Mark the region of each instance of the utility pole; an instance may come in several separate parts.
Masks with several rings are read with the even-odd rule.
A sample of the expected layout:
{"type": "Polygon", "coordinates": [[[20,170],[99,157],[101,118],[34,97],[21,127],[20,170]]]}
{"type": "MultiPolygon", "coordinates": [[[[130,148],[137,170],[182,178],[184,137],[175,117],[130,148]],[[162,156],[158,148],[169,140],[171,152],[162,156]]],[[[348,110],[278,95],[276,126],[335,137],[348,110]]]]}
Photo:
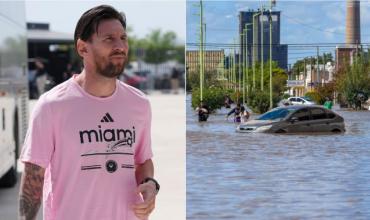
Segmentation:
{"type": "Polygon", "coordinates": [[[244,69],[245,71],[245,65],[246,67],[245,62],[245,38],[246,32],[245,34],[245,29],[243,29],[241,35],[241,43],[239,44],[243,45],[241,49],[241,51],[243,51],[244,56],[242,61],[243,65],[241,66],[243,66],[242,73],[242,103],[245,104],[245,73],[244,69]]]}
{"type": "Polygon", "coordinates": [[[231,65],[230,62],[231,64],[230,60],[231,62],[230,57],[230,50],[228,55],[227,62],[227,88],[230,89],[230,81],[231,77],[230,70],[231,65]]]}
{"type": "Polygon", "coordinates": [[[272,82],[272,8],[276,5],[276,1],[274,0],[270,0],[270,7],[269,20],[270,32],[269,30],[270,36],[270,54],[269,52],[270,58],[270,91],[270,109],[274,108],[273,107],[273,99],[272,82]]]}
{"type": "Polygon", "coordinates": [[[265,6],[261,5],[261,15],[260,13],[261,19],[260,18],[261,26],[261,62],[260,60],[261,64],[261,91],[265,90],[264,89],[264,67],[263,69],[264,61],[264,56],[263,58],[264,50],[264,40],[263,35],[264,37],[263,31],[264,33],[264,28],[263,23],[264,25],[263,18],[263,13],[264,7],[265,6]]]}
{"type": "Polygon", "coordinates": [[[312,92],[312,88],[313,84],[312,86],[313,80],[312,76],[313,78],[313,73],[312,60],[312,55],[310,58],[310,77],[311,83],[310,84],[311,90],[312,92]]]}
{"type": "MultiPolygon", "coordinates": [[[[247,92],[246,90],[247,102],[250,103],[248,102],[249,98],[249,67],[248,50],[248,26],[253,24],[251,23],[246,23],[245,26],[244,30],[243,28],[244,36],[244,67],[245,70],[242,75],[246,77],[243,77],[243,84],[245,81],[246,78],[246,82],[247,92]]],[[[243,95],[243,102],[245,105],[245,98],[243,95]]],[[[245,90],[245,86],[243,86],[243,93],[245,90]]]]}
{"type": "Polygon", "coordinates": [[[204,76],[206,73],[207,62],[206,55],[206,49],[205,51],[206,43],[206,23],[203,23],[204,29],[204,34],[203,49],[203,83],[204,81],[204,76]]]}
{"type": "Polygon", "coordinates": [[[239,47],[238,64],[238,78],[239,82],[238,83],[238,88],[240,94],[241,88],[241,68],[242,70],[241,65],[241,52],[240,48],[241,46],[241,41],[239,36],[239,42],[238,49],[239,47]]]}
{"type": "Polygon", "coordinates": [[[307,91],[306,84],[306,58],[304,58],[304,93],[308,92],[307,91]]]}
{"type": "Polygon", "coordinates": [[[270,34],[270,54],[269,52],[270,58],[270,90],[270,109],[274,108],[273,107],[273,99],[272,82],[272,10],[273,4],[274,4],[272,0],[270,2],[270,14],[269,18],[270,34]]]}
{"type": "Polygon", "coordinates": [[[256,40],[258,40],[258,31],[257,33],[258,26],[258,22],[256,26],[255,23],[255,17],[260,15],[260,12],[253,14],[252,21],[253,28],[252,42],[253,40],[252,51],[252,62],[253,80],[253,85],[252,89],[255,90],[256,88],[255,70],[255,65],[257,54],[256,55],[258,48],[256,46],[256,40]]]}
{"type": "Polygon", "coordinates": [[[319,84],[319,70],[320,72],[319,67],[319,46],[317,46],[317,60],[316,65],[317,63],[316,76],[316,83],[317,81],[316,88],[319,84]]]}
{"type": "Polygon", "coordinates": [[[200,71],[200,100],[202,103],[203,99],[203,73],[204,70],[203,65],[203,29],[203,7],[202,0],[200,0],[200,42],[199,55],[199,59],[200,65],[199,63],[200,71]]]}
{"type": "Polygon", "coordinates": [[[326,57],[324,52],[323,55],[323,70],[321,78],[324,80],[322,80],[325,85],[326,83],[325,77],[326,75],[326,57]]]}
{"type": "Polygon", "coordinates": [[[236,47],[235,49],[236,45],[236,41],[234,37],[234,41],[233,56],[233,68],[234,66],[233,70],[234,86],[234,90],[236,93],[237,88],[236,81],[236,47]]]}

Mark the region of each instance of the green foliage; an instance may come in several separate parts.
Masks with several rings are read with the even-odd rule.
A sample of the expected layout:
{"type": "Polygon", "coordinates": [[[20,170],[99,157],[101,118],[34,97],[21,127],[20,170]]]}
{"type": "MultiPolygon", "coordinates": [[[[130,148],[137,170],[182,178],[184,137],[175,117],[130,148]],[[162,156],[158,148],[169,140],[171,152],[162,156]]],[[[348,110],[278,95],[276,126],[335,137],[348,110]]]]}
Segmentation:
{"type": "MultiPolygon", "coordinates": [[[[308,65],[309,64],[316,65],[317,63],[317,57],[306,57],[306,58],[299,60],[297,60],[294,64],[292,68],[292,74],[295,75],[299,74],[299,73],[304,71],[304,64],[308,65]]],[[[321,56],[319,56],[319,64],[323,64],[329,62],[333,62],[333,57],[331,53],[325,53],[321,56]]]]}
{"type": "MultiPolygon", "coordinates": [[[[214,87],[222,87],[222,82],[218,80],[217,79],[217,72],[215,71],[206,71],[204,74],[204,83],[203,88],[214,87]]],[[[200,79],[199,72],[187,72],[186,79],[186,87],[187,91],[191,91],[194,89],[199,89],[200,87],[200,79]]]]}
{"type": "Polygon", "coordinates": [[[282,99],[288,99],[290,96],[290,94],[286,93],[284,93],[282,97],[282,99]]]}
{"type": "Polygon", "coordinates": [[[269,92],[265,91],[257,91],[251,98],[248,106],[250,106],[254,112],[263,113],[269,110],[270,102],[270,97],[269,92]]]}
{"type": "Polygon", "coordinates": [[[167,32],[163,34],[162,35],[161,30],[158,29],[153,31],[146,37],[147,45],[146,52],[145,61],[151,63],[157,63],[155,64],[161,63],[167,60],[168,60],[169,56],[168,52],[174,49],[175,42],[176,38],[176,34],[173,32],[167,32]]]}
{"type": "MultiPolygon", "coordinates": [[[[211,111],[215,111],[217,109],[221,108],[223,105],[225,96],[228,92],[223,89],[218,87],[212,87],[204,89],[203,90],[203,103],[207,105],[210,109],[211,111]]],[[[197,88],[192,90],[192,107],[195,109],[200,103],[200,89],[197,88]]]]}
{"type": "Polygon", "coordinates": [[[185,49],[184,45],[178,45],[176,42],[177,37],[175,33],[171,31],[162,33],[163,32],[159,29],[154,30],[150,33],[143,39],[139,39],[135,36],[131,36],[132,28],[130,26],[127,30],[129,33],[129,60],[138,60],[138,53],[140,53],[144,60],[149,63],[154,63],[156,64],[164,62],[168,60],[172,60],[174,59],[181,63],[185,63],[185,49]]]}
{"type": "Polygon", "coordinates": [[[354,63],[350,66],[338,73],[336,79],[336,86],[340,95],[344,99],[342,100],[353,106],[355,101],[354,98],[358,92],[363,92],[369,95],[370,93],[370,67],[369,60],[365,59],[361,56],[356,58],[354,63]]]}
{"type": "Polygon", "coordinates": [[[323,105],[325,102],[327,97],[328,98],[331,100],[333,100],[334,96],[334,84],[332,83],[328,83],[324,86],[321,86],[316,89],[316,91],[308,92],[305,95],[305,96],[310,98],[316,103],[319,105],[323,105]]]}
{"type": "Polygon", "coordinates": [[[305,97],[309,97],[310,98],[315,102],[318,104],[321,104],[325,102],[325,99],[321,96],[319,92],[315,91],[311,91],[313,92],[307,92],[305,95],[305,97]]]}
{"type": "Polygon", "coordinates": [[[335,99],[334,98],[334,94],[335,88],[334,83],[328,83],[323,86],[318,87],[317,90],[317,91],[320,96],[322,98],[315,103],[322,105],[325,103],[327,97],[328,98],[331,100],[335,99]]]}
{"type": "MultiPolygon", "coordinates": [[[[210,72],[206,72],[204,78],[203,96],[204,102],[214,110],[223,106],[225,95],[229,95],[235,103],[242,102],[243,93],[238,91],[235,92],[235,87],[238,87],[239,82],[238,69],[238,65],[236,65],[236,75],[233,81],[230,79],[226,81],[217,81],[217,71],[210,72]],[[232,89],[227,87],[232,85],[232,89]]],[[[261,91],[261,67],[259,63],[256,64],[255,71],[256,88],[252,90],[253,82],[253,69],[252,67],[248,69],[248,74],[249,82],[245,81],[245,88],[249,87],[250,89],[249,100],[246,100],[249,107],[250,107],[256,112],[263,113],[269,110],[270,104],[270,79],[269,68],[270,70],[269,62],[264,63],[264,75],[263,79],[264,91],[261,91]]],[[[273,106],[276,106],[278,102],[282,97],[285,91],[287,90],[286,85],[287,75],[284,70],[279,68],[276,62],[272,62],[272,68],[273,106]]],[[[192,106],[195,107],[199,104],[199,72],[188,72],[186,79],[187,91],[192,91],[192,106]]],[[[245,70],[245,74],[247,74],[247,70],[245,70]]],[[[228,77],[227,73],[225,77],[228,77]]]]}

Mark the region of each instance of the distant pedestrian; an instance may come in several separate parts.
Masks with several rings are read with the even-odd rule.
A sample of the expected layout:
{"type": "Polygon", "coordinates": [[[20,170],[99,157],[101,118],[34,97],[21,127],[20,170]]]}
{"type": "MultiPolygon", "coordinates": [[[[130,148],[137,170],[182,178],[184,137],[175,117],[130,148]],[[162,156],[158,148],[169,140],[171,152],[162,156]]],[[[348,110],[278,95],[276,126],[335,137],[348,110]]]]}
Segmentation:
{"type": "Polygon", "coordinates": [[[234,122],[236,123],[240,123],[242,120],[242,114],[245,110],[244,106],[239,103],[237,103],[237,106],[230,111],[229,112],[226,116],[227,120],[230,115],[234,114],[234,122]]]}
{"type": "Polygon", "coordinates": [[[210,111],[208,106],[202,102],[201,101],[199,105],[195,110],[198,114],[198,120],[199,122],[203,122],[207,121],[207,120],[209,116],[210,111]]]}
{"type": "Polygon", "coordinates": [[[46,71],[45,66],[41,59],[39,58],[38,57],[35,61],[36,71],[35,70],[36,76],[36,83],[38,92],[38,96],[41,96],[46,90],[46,86],[45,88],[47,81],[48,77],[48,73],[46,71]]]}
{"type": "Polygon", "coordinates": [[[226,94],[224,102],[224,107],[226,108],[230,108],[232,103],[233,103],[233,101],[228,94],[227,96],[226,94]]]}
{"type": "Polygon", "coordinates": [[[172,70],[171,77],[171,87],[172,91],[176,94],[178,93],[179,85],[179,81],[180,73],[177,69],[177,68],[174,67],[172,70]]]}
{"type": "Polygon", "coordinates": [[[329,97],[326,97],[326,102],[325,100],[324,107],[327,109],[332,109],[332,106],[333,104],[329,97]]]}

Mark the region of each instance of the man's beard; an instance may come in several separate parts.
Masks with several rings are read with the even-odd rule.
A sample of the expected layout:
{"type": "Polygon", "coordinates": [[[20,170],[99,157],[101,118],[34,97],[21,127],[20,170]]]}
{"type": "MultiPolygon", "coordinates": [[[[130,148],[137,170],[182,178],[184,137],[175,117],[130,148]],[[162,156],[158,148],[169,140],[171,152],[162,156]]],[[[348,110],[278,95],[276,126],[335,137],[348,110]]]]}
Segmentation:
{"type": "Polygon", "coordinates": [[[121,63],[117,64],[113,64],[113,63],[109,61],[105,62],[108,64],[104,65],[104,62],[101,61],[105,59],[103,58],[102,58],[101,57],[95,60],[96,68],[96,72],[99,74],[108,78],[116,78],[122,74],[127,60],[125,60],[121,63]],[[98,61],[99,59],[100,61],[100,62],[98,61]]]}

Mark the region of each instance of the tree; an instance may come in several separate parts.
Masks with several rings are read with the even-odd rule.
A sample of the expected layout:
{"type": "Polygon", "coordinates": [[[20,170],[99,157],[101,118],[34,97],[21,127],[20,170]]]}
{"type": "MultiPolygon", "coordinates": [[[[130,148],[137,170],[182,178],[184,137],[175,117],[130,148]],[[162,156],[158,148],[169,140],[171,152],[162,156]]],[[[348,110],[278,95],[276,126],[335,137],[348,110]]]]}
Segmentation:
{"type": "Polygon", "coordinates": [[[153,31],[149,34],[147,36],[145,39],[147,44],[146,51],[145,60],[146,62],[158,64],[163,62],[169,59],[171,54],[171,50],[172,52],[176,46],[175,42],[176,38],[176,34],[173,32],[167,32],[163,34],[162,33],[160,29],[158,29],[153,31]]]}
{"type": "MultiPolygon", "coordinates": [[[[293,75],[298,75],[302,72],[303,72],[305,67],[304,66],[305,64],[308,65],[312,63],[312,65],[316,65],[317,63],[317,57],[305,57],[305,58],[298,60],[295,62],[292,68],[292,71],[293,75]]],[[[323,55],[321,56],[319,56],[319,65],[321,64],[325,64],[328,62],[333,62],[333,57],[331,53],[323,53],[323,55]]]]}
{"type": "Polygon", "coordinates": [[[172,59],[176,60],[181,63],[185,63],[185,49],[183,45],[180,45],[176,43],[177,38],[175,32],[169,31],[164,33],[159,29],[154,30],[148,34],[145,38],[138,38],[134,35],[130,36],[133,29],[129,26],[126,31],[129,33],[129,44],[130,48],[129,53],[129,60],[136,60],[141,56],[146,62],[158,64],[172,59]]]}
{"type": "Polygon", "coordinates": [[[368,95],[370,94],[370,67],[369,60],[364,58],[363,56],[358,56],[355,60],[353,64],[348,66],[337,73],[335,80],[335,85],[343,101],[347,103],[352,107],[355,103],[355,96],[360,92],[364,93],[368,95]]]}

